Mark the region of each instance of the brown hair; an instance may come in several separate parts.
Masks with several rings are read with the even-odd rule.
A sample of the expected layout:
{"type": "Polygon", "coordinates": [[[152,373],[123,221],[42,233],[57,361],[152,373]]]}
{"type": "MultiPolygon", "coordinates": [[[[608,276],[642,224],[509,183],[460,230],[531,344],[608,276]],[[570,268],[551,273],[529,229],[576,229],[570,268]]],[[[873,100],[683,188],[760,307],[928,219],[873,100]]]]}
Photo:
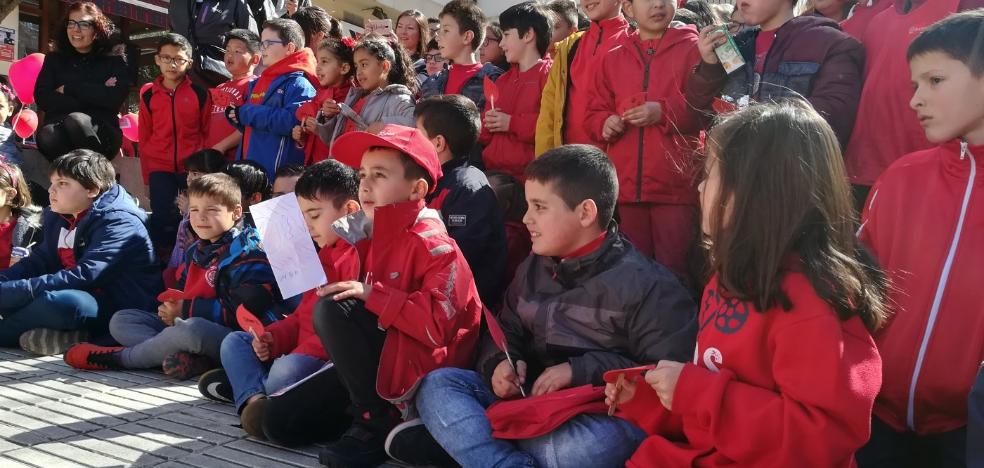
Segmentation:
{"type": "Polygon", "coordinates": [[[709,164],[717,164],[720,175],[720,188],[717,200],[703,200],[703,209],[711,209],[709,253],[712,271],[717,273],[723,289],[740,300],[750,301],[762,312],[778,304],[788,311],[794,306],[781,288],[782,278],[791,269],[801,270],[809,279],[817,294],[834,308],[842,320],[858,315],[870,331],[883,325],[886,315],[885,278],[853,234],[856,216],[838,141],[832,129],[807,102],[796,100],[786,102],[752,106],[729,116],[713,128],[708,138],[709,164]],[[790,258],[798,259],[798,265],[790,268],[790,258]]]}
{"type": "Polygon", "coordinates": [[[94,39],[92,52],[99,53],[104,53],[109,51],[109,46],[110,38],[115,30],[115,27],[109,18],[104,15],[97,5],[91,2],[78,2],[70,5],[66,11],[61,22],[62,26],[55,36],[55,50],[59,52],[64,53],[74,49],[69,40],[67,26],[70,15],[74,12],[80,11],[93,17],[93,21],[94,39]]]}
{"type": "Polygon", "coordinates": [[[428,19],[423,13],[418,10],[411,9],[402,12],[398,17],[396,23],[405,16],[412,17],[418,25],[419,33],[419,40],[417,50],[408,51],[406,52],[417,58],[422,58],[427,51],[426,47],[430,40],[430,31],[428,25],[428,19]]]}
{"type": "Polygon", "coordinates": [[[0,159],[0,190],[5,190],[13,188],[17,193],[15,196],[7,200],[7,205],[14,209],[23,208],[32,204],[31,194],[21,170],[15,165],[0,159]]]}
{"type": "Polygon", "coordinates": [[[194,196],[205,197],[212,197],[218,200],[224,206],[232,210],[242,205],[242,195],[239,186],[234,178],[224,173],[213,173],[204,175],[189,184],[187,192],[189,198],[194,196]]]}

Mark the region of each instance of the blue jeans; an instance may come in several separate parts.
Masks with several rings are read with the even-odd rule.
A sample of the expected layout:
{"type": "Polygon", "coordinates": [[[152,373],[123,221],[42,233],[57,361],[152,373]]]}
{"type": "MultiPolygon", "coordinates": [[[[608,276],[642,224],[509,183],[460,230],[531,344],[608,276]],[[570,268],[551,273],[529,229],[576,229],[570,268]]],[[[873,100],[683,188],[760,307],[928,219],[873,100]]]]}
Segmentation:
{"type": "Polygon", "coordinates": [[[115,313],[109,324],[110,332],[115,340],[125,347],[120,356],[122,365],[127,368],[140,369],[160,367],[167,356],[174,353],[181,352],[203,355],[218,363],[220,346],[224,337],[232,331],[224,326],[199,317],[176,320],[173,326],[166,326],[155,313],[134,309],[129,309],[115,313]]]}
{"type": "Polygon", "coordinates": [[[578,415],[548,434],[532,439],[516,441],[493,439],[491,425],[484,411],[498,399],[479,374],[473,371],[454,368],[443,368],[434,371],[425,377],[416,398],[417,408],[424,423],[437,442],[460,464],[467,467],[503,466],[544,467],[622,467],[646,436],[644,432],[626,420],[605,415],[591,414],[578,415]]]}
{"type": "Polygon", "coordinates": [[[96,317],[98,313],[98,305],[94,297],[87,292],[76,290],[45,291],[26,306],[13,308],[5,307],[0,307],[0,315],[4,316],[0,323],[0,347],[16,347],[21,334],[32,329],[43,328],[48,328],[60,330],[75,330],[83,328],[88,320],[96,317]]]}
{"type": "Polygon", "coordinates": [[[288,354],[275,359],[270,365],[258,359],[252,347],[253,336],[246,332],[233,332],[224,339],[221,346],[221,361],[232,386],[237,410],[241,410],[248,399],[259,394],[271,394],[304,378],[321,368],[327,362],[314,357],[302,354],[288,354]]]}

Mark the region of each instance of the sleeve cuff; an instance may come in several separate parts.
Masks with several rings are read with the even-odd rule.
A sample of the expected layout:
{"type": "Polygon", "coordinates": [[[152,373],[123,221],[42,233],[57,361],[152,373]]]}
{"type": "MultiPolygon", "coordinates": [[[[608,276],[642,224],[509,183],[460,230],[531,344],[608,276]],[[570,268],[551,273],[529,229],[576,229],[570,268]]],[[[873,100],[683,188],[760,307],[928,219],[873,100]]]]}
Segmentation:
{"type": "Polygon", "coordinates": [[[389,328],[396,319],[399,313],[402,309],[402,305],[407,302],[408,294],[393,288],[387,287],[382,284],[377,282],[372,285],[372,291],[366,303],[366,308],[377,315],[379,318],[379,324],[384,328],[389,328]]]}

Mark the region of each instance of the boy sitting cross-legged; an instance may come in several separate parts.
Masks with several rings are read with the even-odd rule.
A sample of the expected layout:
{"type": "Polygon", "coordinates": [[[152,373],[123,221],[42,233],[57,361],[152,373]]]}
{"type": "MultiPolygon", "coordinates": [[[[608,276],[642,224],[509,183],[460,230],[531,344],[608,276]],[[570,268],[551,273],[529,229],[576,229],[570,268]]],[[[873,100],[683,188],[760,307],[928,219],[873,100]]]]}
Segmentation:
{"type": "Polygon", "coordinates": [[[71,348],[65,353],[65,361],[74,368],[94,370],[127,368],[140,369],[162,366],[168,376],[183,380],[204,372],[219,362],[219,350],[223,338],[238,327],[235,310],[241,305],[268,324],[278,319],[280,299],[271,268],[264,253],[260,248],[257,232],[252,228],[239,229],[235,227],[243,212],[239,187],[230,176],[223,174],[208,174],[192,182],[188,189],[190,222],[199,240],[188,249],[178,285],[184,298],[162,302],[156,313],[135,309],[123,310],[115,314],[109,324],[110,334],[124,347],[103,347],[84,342],[71,348]]]}
{"type": "MultiPolygon", "coordinates": [[[[201,379],[200,388],[207,397],[212,397],[207,383],[217,381],[218,374],[225,373],[231,383],[232,396],[240,413],[243,429],[253,437],[266,438],[285,445],[294,445],[315,442],[333,421],[343,419],[348,399],[344,388],[325,389],[319,398],[306,401],[296,399],[294,404],[275,404],[267,396],[310,375],[325,365],[329,357],[314,330],[312,312],[318,297],[314,289],[306,293],[294,313],[268,327],[265,334],[255,337],[247,332],[234,332],[223,340],[221,350],[223,370],[212,371],[201,379]]],[[[354,249],[338,248],[339,239],[332,228],[332,222],[360,210],[357,199],[358,177],[353,169],[335,160],[326,160],[309,167],[297,182],[295,193],[312,238],[320,247],[319,256],[329,282],[358,279],[359,259],[354,249]]]]}
{"type": "Polygon", "coordinates": [[[432,372],[421,383],[416,402],[422,420],[434,438],[462,466],[531,466],[622,467],[645,436],[637,427],[624,420],[599,414],[583,414],[572,418],[547,435],[515,442],[493,438],[486,409],[496,401],[520,397],[522,387],[532,397],[586,384],[601,385],[605,371],[673,358],[684,360],[692,356],[697,328],[695,304],[672,273],[644,256],[622,237],[613,216],[619,186],[613,165],[603,152],[588,145],[568,145],[548,152],[526,167],[526,197],[530,207],[523,220],[531,232],[533,253],[520,266],[506,296],[499,318],[516,371],[500,349],[484,348],[475,370],[443,368],[432,372]]]}
{"type": "Polygon", "coordinates": [[[359,281],[345,281],[329,285],[318,292],[325,297],[314,307],[314,326],[349,395],[354,423],[339,440],[327,446],[320,454],[321,462],[331,467],[376,466],[385,459],[384,442],[388,434],[405,416],[414,414],[413,400],[420,380],[428,371],[447,366],[470,366],[476,346],[482,305],[469,267],[459,248],[447,233],[437,211],[425,208],[424,199],[443,175],[433,146],[420,130],[388,124],[376,135],[363,132],[348,133],[334,142],[333,152],[340,161],[360,168],[359,197],[363,210],[336,221],[335,230],[341,239],[359,252],[362,266],[359,281]]]}

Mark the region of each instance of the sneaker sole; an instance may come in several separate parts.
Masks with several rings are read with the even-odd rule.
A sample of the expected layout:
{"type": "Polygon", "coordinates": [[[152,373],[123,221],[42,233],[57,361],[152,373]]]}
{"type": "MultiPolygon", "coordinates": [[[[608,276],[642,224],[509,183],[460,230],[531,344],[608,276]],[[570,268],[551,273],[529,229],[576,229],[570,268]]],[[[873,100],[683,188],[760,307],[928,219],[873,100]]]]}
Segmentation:
{"type": "Polygon", "coordinates": [[[424,425],[421,418],[416,418],[411,420],[403,422],[394,427],[388,434],[384,443],[384,450],[388,457],[400,463],[407,464],[408,462],[402,460],[392,454],[390,448],[395,436],[404,430],[408,428],[424,425]]]}
{"type": "Polygon", "coordinates": [[[203,396],[208,399],[225,403],[233,403],[234,401],[232,397],[226,397],[222,392],[218,391],[218,388],[223,385],[229,385],[231,389],[231,384],[225,371],[221,369],[218,369],[213,371],[209,371],[203,374],[199,379],[198,389],[203,396]],[[226,376],[225,381],[217,379],[203,386],[203,382],[202,380],[212,372],[221,373],[226,376]]]}
{"type": "Polygon", "coordinates": [[[19,344],[21,348],[34,354],[45,356],[52,355],[63,354],[72,346],[88,339],[88,333],[83,330],[64,331],[51,329],[42,328],[27,331],[20,335],[19,340],[19,344]]]}

